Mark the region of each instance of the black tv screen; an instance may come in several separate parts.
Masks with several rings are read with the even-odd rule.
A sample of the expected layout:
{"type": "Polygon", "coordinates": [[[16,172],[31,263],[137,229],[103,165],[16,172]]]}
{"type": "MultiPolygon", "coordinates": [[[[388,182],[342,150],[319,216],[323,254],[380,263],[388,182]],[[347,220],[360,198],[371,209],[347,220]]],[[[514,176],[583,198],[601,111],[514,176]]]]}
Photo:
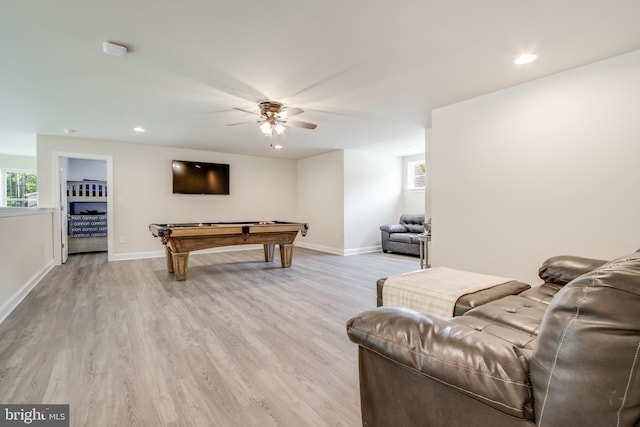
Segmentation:
{"type": "Polygon", "coordinates": [[[229,195],[229,176],[230,164],[224,164],[173,160],[172,164],[173,180],[173,194],[210,194],[229,195]]]}

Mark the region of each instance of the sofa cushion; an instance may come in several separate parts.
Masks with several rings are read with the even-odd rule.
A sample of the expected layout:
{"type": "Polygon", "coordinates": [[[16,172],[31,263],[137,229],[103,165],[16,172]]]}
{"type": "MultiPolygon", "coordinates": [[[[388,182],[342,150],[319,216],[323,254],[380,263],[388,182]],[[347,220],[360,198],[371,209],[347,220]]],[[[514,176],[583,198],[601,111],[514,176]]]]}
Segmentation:
{"type": "Polygon", "coordinates": [[[530,288],[530,285],[517,281],[509,281],[509,282],[462,296],[458,300],[455,307],[454,316],[460,316],[472,309],[509,295],[515,295],[520,293],[525,290],[530,288]]]}
{"type": "Polygon", "coordinates": [[[514,328],[479,317],[473,316],[459,316],[449,320],[453,323],[466,326],[482,333],[492,335],[507,341],[518,348],[532,352],[535,347],[537,337],[514,328]]]}
{"type": "Polygon", "coordinates": [[[589,425],[636,426],[640,417],[640,323],[638,315],[640,311],[640,252],[617,259],[579,277],[562,288],[550,304],[539,331],[538,342],[531,361],[531,380],[533,384],[536,420],[539,425],[589,425]]]}
{"type": "Polygon", "coordinates": [[[483,319],[489,322],[519,331],[534,337],[538,334],[539,326],[549,305],[516,295],[510,295],[468,311],[464,316],[470,316],[483,319]]]}
{"type": "Polygon", "coordinates": [[[410,244],[415,243],[417,244],[419,241],[418,234],[412,233],[394,233],[390,235],[389,239],[391,242],[406,243],[410,244]]]}
{"type": "Polygon", "coordinates": [[[549,258],[543,263],[539,269],[539,277],[547,282],[563,286],[581,275],[593,270],[605,264],[608,261],[572,256],[562,255],[549,258]]]}
{"type": "Polygon", "coordinates": [[[424,225],[408,224],[403,225],[406,227],[408,232],[415,233],[423,233],[425,230],[424,225]]]}
{"type": "Polygon", "coordinates": [[[379,227],[381,231],[385,231],[389,233],[404,233],[408,231],[406,227],[404,225],[400,224],[386,224],[379,227]]]}
{"type": "Polygon", "coordinates": [[[521,297],[525,298],[542,303],[549,304],[553,298],[562,287],[558,285],[550,283],[545,283],[534,287],[519,294],[521,297]]]}
{"type": "Polygon", "coordinates": [[[400,224],[406,227],[407,231],[413,233],[421,233],[425,232],[424,223],[425,216],[421,214],[403,214],[400,218],[400,224]]]}
{"type": "Polygon", "coordinates": [[[425,221],[425,216],[422,214],[401,214],[399,222],[404,225],[408,224],[417,225],[418,225],[422,227],[425,221]]]}

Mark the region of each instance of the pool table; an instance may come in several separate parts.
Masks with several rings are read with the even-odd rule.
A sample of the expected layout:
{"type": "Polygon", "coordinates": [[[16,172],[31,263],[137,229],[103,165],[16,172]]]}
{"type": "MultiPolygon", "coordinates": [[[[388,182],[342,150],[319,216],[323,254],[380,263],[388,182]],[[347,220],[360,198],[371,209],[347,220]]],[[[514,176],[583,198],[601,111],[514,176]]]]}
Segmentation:
{"type": "Polygon", "coordinates": [[[275,243],[279,245],[280,250],[281,266],[285,268],[291,267],[293,252],[293,243],[299,231],[304,236],[306,236],[309,225],[305,223],[301,223],[278,221],[252,221],[248,222],[236,222],[163,224],[150,224],[149,229],[154,237],[159,237],[165,247],[168,272],[174,274],[177,281],[185,281],[189,254],[192,251],[225,246],[251,244],[262,244],[264,249],[265,262],[273,261],[275,243]]]}

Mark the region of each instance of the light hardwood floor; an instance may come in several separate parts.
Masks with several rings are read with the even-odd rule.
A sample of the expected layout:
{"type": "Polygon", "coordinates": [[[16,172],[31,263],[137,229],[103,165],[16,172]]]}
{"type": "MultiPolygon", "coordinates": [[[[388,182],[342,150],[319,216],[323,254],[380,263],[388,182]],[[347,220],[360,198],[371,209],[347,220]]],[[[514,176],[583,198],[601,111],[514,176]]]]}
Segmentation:
{"type": "Polygon", "coordinates": [[[73,255],[66,265],[55,267],[0,326],[0,403],[69,403],[71,426],[287,426],[361,426],[356,347],[346,337],[345,322],[357,313],[375,307],[375,282],[378,278],[418,269],[418,258],[379,253],[344,257],[296,248],[291,269],[281,269],[277,256],[273,263],[262,262],[262,250],[254,250],[190,255],[187,282],[176,282],[167,272],[164,258],[106,263],[106,254],[73,255]]]}

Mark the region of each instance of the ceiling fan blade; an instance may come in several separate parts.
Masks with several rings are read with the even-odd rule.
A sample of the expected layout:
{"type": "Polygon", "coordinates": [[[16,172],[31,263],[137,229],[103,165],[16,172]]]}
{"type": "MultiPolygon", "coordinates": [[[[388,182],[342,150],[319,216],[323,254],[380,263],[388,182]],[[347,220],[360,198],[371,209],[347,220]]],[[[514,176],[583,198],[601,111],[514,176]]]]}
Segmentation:
{"type": "Polygon", "coordinates": [[[315,124],[301,121],[293,120],[286,120],[281,123],[285,125],[291,126],[309,129],[314,129],[318,126],[315,124]]]}
{"type": "Polygon", "coordinates": [[[300,108],[295,107],[291,108],[285,108],[280,112],[279,116],[283,118],[285,118],[300,114],[304,112],[305,111],[300,108]]]}
{"type": "Polygon", "coordinates": [[[250,114],[259,115],[261,114],[259,113],[244,109],[235,107],[231,107],[235,110],[236,110],[240,111],[245,112],[250,114]]]}
{"type": "Polygon", "coordinates": [[[250,121],[246,121],[244,122],[240,122],[227,124],[226,126],[233,126],[240,125],[244,124],[251,123],[250,121]]]}

